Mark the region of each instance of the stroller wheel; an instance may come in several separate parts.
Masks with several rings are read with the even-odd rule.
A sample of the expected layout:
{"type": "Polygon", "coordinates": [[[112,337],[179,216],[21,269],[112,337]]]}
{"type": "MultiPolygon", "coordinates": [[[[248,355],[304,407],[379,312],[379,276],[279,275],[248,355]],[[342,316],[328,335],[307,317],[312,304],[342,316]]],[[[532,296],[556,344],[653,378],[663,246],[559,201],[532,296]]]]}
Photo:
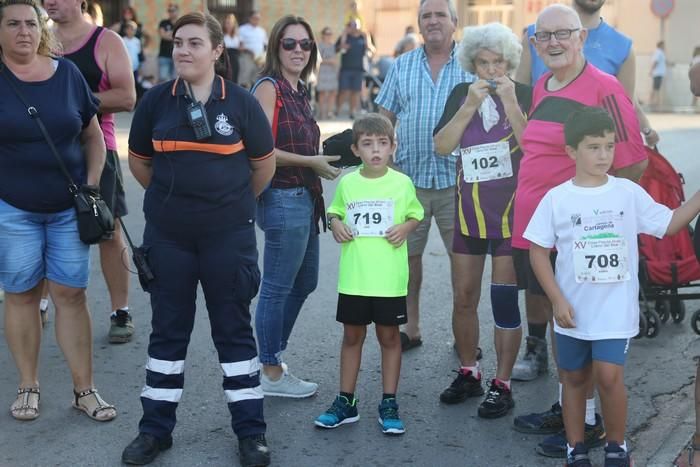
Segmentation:
{"type": "Polygon", "coordinates": [[[699,335],[700,335],[700,310],[698,310],[692,315],[691,322],[691,326],[695,333],[699,335]]]}
{"type": "MultiPolygon", "coordinates": [[[[646,318],[645,313],[641,312],[639,314],[639,333],[633,338],[635,339],[639,339],[646,336],[647,332],[648,323],[646,318]]],[[[700,320],[700,310],[695,314],[698,314],[700,320]]],[[[700,334],[700,332],[697,333],[700,334]]]]}
{"type": "Polygon", "coordinates": [[[670,317],[672,308],[671,301],[666,299],[658,299],[655,303],[655,310],[659,317],[662,323],[666,323],[670,317]]]}
{"type": "Polygon", "coordinates": [[[659,332],[660,328],[661,321],[659,315],[653,310],[649,310],[651,309],[645,311],[646,318],[647,322],[647,328],[646,337],[652,338],[657,336],[659,332]]]}
{"type": "Polygon", "coordinates": [[[671,301],[671,306],[670,313],[674,323],[680,323],[684,319],[686,312],[686,308],[684,302],[678,299],[671,301]]]}

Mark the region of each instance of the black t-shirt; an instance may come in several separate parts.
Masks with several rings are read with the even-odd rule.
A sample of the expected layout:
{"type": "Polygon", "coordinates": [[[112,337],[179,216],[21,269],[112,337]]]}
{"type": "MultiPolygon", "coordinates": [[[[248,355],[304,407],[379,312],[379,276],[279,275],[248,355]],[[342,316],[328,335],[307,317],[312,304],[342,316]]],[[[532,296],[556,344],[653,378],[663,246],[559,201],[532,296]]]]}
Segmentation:
{"type": "MultiPolygon", "coordinates": [[[[455,86],[448,97],[443,113],[437,125],[433,131],[434,136],[452,119],[459,109],[467,95],[470,84],[465,82],[455,86]]],[[[514,81],[516,98],[520,107],[524,113],[529,114],[532,103],[532,95],[533,87],[514,81]]]]}
{"type": "MultiPolygon", "coordinates": [[[[174,41],[161,38],[159,54],[159,57],[163,57],[172,58],[173,42],[174,41]]],[[[162,29],[169,32],[173,30],[174,24],[168,19],[163,19],[159,24],[159,30],[162,29]]]]}

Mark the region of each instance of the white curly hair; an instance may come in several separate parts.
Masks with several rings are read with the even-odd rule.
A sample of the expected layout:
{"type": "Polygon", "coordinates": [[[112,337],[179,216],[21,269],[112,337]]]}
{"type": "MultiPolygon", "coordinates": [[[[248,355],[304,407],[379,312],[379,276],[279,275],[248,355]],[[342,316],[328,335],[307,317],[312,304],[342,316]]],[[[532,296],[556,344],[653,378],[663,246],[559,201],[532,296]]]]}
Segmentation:
{"type": "Polygon", "coordinates": [[[502,55],[508,64],[508,73],[514,70],[518,67],[522,50],[522,46],[519,37],[508,27],[500,23],[493,22],[484,25],[465,27],[463,30],[463,37],[459,46],[458,57],[461,66],[466,72],[475,73],[474,60],[479,51],[485,49],[497,54],[502,55]]]}

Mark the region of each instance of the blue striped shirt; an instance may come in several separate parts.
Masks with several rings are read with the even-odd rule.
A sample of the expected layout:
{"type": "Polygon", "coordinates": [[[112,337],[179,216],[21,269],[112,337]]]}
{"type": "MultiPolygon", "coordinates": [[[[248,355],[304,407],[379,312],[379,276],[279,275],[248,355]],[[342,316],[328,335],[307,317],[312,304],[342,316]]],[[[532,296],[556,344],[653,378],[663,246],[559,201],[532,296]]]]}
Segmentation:
{"type": "Polygon", "coordinates": [[[442,189],[454,186],[456,182],[456,156],[440,156],[435,152],[432,133],[444,110],[447,99],[453,88],[459,83],[474,81],[474,76],[461,68],[456,56],[456,47],[453,47],[449,61],[440,70],[437,80],[433,82],[427,56],[422,46],[398,57],[389,72],[376,99],[377,104],[396,115],[398,144],[395,160],[396,166],[410,177],[416,187],[427,189],[442,189]]]}

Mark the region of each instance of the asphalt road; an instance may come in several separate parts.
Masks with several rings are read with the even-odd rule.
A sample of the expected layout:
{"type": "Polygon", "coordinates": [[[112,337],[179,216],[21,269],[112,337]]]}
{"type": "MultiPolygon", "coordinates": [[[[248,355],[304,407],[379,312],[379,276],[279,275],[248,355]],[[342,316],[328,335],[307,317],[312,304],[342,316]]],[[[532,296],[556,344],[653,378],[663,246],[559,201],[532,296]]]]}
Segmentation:
{"type": "MultiPolygon", "coordinates": [[[[404,436],[392,438],[382,435],[376,420],[376,409],[381,393],[378,344],[369,333],[358,385],[360,422],[327,432],[315,428],[312,420],[328,406],[337,391],[339,351],[342,329],[335,319],[338,248],[329,234],[321,236],[321,276],[317,291],[311,295],[298,320],[285,360],[294,374],[321,384],[317,396],[304,400],[265,399],[265,410],[274,466],[554,466],[563,462],[539,457],[533,449],[540,438],[512,431],[512,416],[490,421],[476,417],[478,398],[455,406],[440,405],[438,395],[452,381],[458,361],[453,351],[450,320],[451,306],[447,256],[434,229],[424,256],[425,275],[422,299],[423,346],[404,355],[398,402],[408,430],[404,436]]],[[[89,299],[93,317],[95,383],[105,399],[119,408],[119,418],[108,424],[97,423],[71,408],[71,381],[67,367],[54,338],[54,313],[43,337],[40,372],[42,384],[41,417],[33,422],[15,422],[4,408],[0,417],[0,466],[118,466],[123,447],[136,435],[140,414],[139,392],[144,383],[150,312],[148,299],[132,276],[130,304],[137,329],[135,339],[127,345],[107,344],[109,301],[94,248],[89,299]]],[[[629,443],[637,465],[669,466],[693,430],[692,378],[698,342],[686,319],[682,324],[663,324],[657,338],[633,341],[626,369],[626,380],[629,390],[629,443]]],[[[231,430],[221,385],[221,372],[211,340],[201,292],[198,301],[198,314],[186,366],[186,386],[179,410],[173,448],[160,456],[155,466],[224,466],[237,465],[237,444],[231,430]]],[[[700,117],[693,115],[654,115],[654,125],[662,130],[661,150],[686,177],[688,194],[700,188],[700,166],[695,159],[700,141],[700,117]]],[[[543,410],[554,402],[558,392],[553,368],[547,375],[529,383],[514,383],[515,414],[543,410]]],[[[141,206],[143,191],[127,171],[125,146],[129,120],[127,115],[118,119],[120,145],[131,214],[125,218],[133,237],[140,238],[144,226],[141,206]]],[[[0,338],[0,407],[10,407],[16,388],[16,371],[4,340],[0,338]]],[[[490,304],[487,297],[480,307],[484,376],[491,379],[495,369],[490,304]]],[[[322,125],[325,133],[342,130],[348,122],[322,125]]],[[[334,183],[324,183],[327,198],[333,193],[334,183]]],[[[688,315],[698,308],[698,302],[689,302],[688,315]]],[[[601,450],[593,458],[602,465],[601,450]]],[[[488,297],[488,280],[482,296],[488,297]]]]}

